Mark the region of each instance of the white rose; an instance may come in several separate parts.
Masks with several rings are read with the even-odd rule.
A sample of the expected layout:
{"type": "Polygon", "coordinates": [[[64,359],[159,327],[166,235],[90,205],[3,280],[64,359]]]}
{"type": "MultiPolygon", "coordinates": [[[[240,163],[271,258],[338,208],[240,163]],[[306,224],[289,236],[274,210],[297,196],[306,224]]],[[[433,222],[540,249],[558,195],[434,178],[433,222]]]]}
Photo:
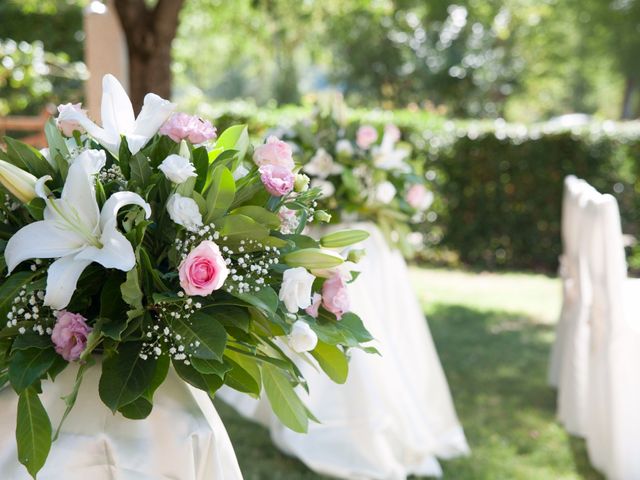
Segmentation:
{"type": "Polygon", "coordinates": [[[166,207],[170,217],[174,222],[184,227],[190,231],[196,231],[199,227],[203,225],[202,217],[197,204],[192,198],[185,197],[177,193],[175,193],[168,199],[166,207]]]}
{"type": "Polygon", "coordinates": [[[335,163],[332,156],[323,148],[319,148],[310,160],[303,168],[304,171],[315,177],[323,179],[327,178],[330,175],[340,174],[344,168],[339,164],[335,163]]]}
{"type": "Polygon", "coordinates": [[[316,187],[320,188],[323,198],[328,198],[332,196],[335,192],[335,188],[333,184],[329,181],[317,179],[313,179],[310,185],[312,189],[316,187]]]}
{"type": "Polygon", "coordinates": [[[182,156],[175,154],[171,154],[165,158],[165,159],[158,167],[170,181],[176,184],[181,184],[191,177],[195,177],[197,176],[194,165],[190,161],[190,160],[182,156]]]}
{"type": "Polygon", "coordinates": [[[352,156],[354,152],[354,149],[350,141],[346,139],[341,139],[337,141],[335,149],[336,149],[336,153],[339,155],[352,156]]]}
{"type": "Polygon", "coordinates": [[[286,270],[283,275],[283,280],[279,295],[279,299],[284,302],[286,309],[291,313],[296,313],[300,308],[304,309],[311,305],[312,285],[316,277],[311,274],[303,267],[297,267],[286,270]]]}
{"type": "Polygon", "coordinates": [[[384,181],[376,186],[375,195],[376,200],[384,204],[387,204],[391,202],[397,193],[396,189],[390,181],[384,181]]]}
{"type": "Polygon", "coordinates": [[[316,334],[305,321],[298,320],[293,324],[291,333],[288,336],[288,341],[289,345],[295,352],[300,353],[311,351],[315,348],[318,342],[318,338],[316,334]]]}

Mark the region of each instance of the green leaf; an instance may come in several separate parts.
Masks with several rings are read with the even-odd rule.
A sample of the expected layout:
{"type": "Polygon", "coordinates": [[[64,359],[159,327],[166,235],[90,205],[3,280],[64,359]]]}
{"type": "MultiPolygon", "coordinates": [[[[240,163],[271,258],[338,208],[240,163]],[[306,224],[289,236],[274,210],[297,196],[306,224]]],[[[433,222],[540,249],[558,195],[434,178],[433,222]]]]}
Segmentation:
{"type": "Polygon", "coordinates": [[[68,163],[65,158],[69,155],[69,152],[64,138],[56,126],[54,120],[50,119],[45,126],[45,136],[46,136],[50,154],[51,157],[60,169],[60,173],[63,178],[66,178],[68,167],[68,163]]]}
{"type": "Polygon", "coordinates": [[[262,365],[262,375],[263,385],[268,399],[274,412],[283,424],[292,430],[299,433],[306,433],[308,429],[308,417],[306,407],[297,395],[287,377],[283,371],[272,365],[266,363],[262,365]]]}
{"type": "Polygon", "coordinates": [[[133,269],[127,272],[125,282],[120,287],[122,299],[131,307],[127,313],[127,318],[132,319],[138,317],[144,314],[143,299],[143,294],[140,287],[137,268],[135,266],[133,269]]]}
{"type": "Polygon", "coordinates": [[[185,346],[185,352],[192,356],[204,359],[210,359],[222,361],[222,357],[226,343],[227,336],[224,327],[210,315],[204,312],[197,312],[188,319],[173,319],[171,325],[174,332],[182,337],[180,341],[185,346]]]}
{"type": "Polygon", "coordinates": [[[227,372],[231,369],[231,366],[224,362],[220,362],[216,360],[209,360],[192,357],[191,360],[191,365],[199,372],[203,374],[212,374],[216,375],[220,377],[224,377],[227,372]]]}
{"type": "Polygon", "coordinates": [[[19,462],[24,465],[29,473],[34,479],[45,463],[51,447],[52,439],[52,428],[50,420],[34,388],[29,388],[20,394],[18,403],[16,429],[16,438],[19,462]]]}
{"type": "Polygon", "coordinates": [[[206,197],[207,213],[204,219],[205,224],[209,223],[225,214],[233,202],[236,190],[235,181],[231,172],[225,167],[219,167],[214,170],[211,184],[206,197]]]}
{"type": "Polygon", "coordinates": [[[196,369],[189,365],[185,365],[184,362],[173,360],[172,363],[177,374],[184,380],[191,385],[212,395],[223,385],[223,378],[214,374],[203,374],[197,371],[196,369]]]}
{"type": "Polygon", "coordinates": [[[38,274],[37,272],[27,271],[21,271],[13,274],[1,282],[0,283],[0,317],[3,321],[7,318],[7,314],[10,312],[13,301],[15,299],[22,288],[30,283],[38,274]]]}
{"type": "Polygon", "coordinates": [[[22,392],[41,378],[45,376],[47,370],[51,367],[55,360],[57,355],[53,348],[47,349],[31,348],[29,349],[16,351],[13,355],[9,367],[9,379],[12,386],[17,393],[22,392]]]}
{"type": "Polygon", "coordinates": [[[216,227],[222,238],[221,243],[228,244],[237,244],[241,241],[253,240],[258,241],[263,240],[269,236],[269,229],[250,218],[244,215],[227,215],[216,222],[216,227]],[[223,237],[227,237],[226,241],[223,237]]]}
{"type": "Polygon", "coordinates": [[[148,417],[151,412],[153,408],[153,404],[148,400],[144,397],[140,397],[132,402],[120,408],[119,412],[126,418],[134,420],[140,420],[148,417]]]}
{"type": "Polygon", "coordinates": [[[225,360],[230,364],[232,368],[225,378],[225,383],[230,387],[236,390],[258,396],[261,390],[262,380],[261,371],[257,360],[230,350],[225,351],[225,360]]]}
{"type": "Polygon", "coordinates": [[[39,151],[30,146],[6,136],[4,138],[7,149],[7,153],[9,157],[15,165],[29,172],[39,178],[46,175],[54,175],[55,173],[51,165],[47,162],[39,151]]]}
{"type": "Polygon", "coordinates": [[[124,177],[128,180],[131,178],[131,171],[130,164],[132,156],[128,147],[127,141],[125,137],[121,137],[121,141],[119,149],[118,160],[118,164],[124,177]]]}
{"type": "Polygon", "coordinates": [[[309,353],[318,361],[318,362],[323,371],[335,382],[341,384],[346,382],[348,374],[348,361],[346,356],[342,350],[334,345],[330,345],[324,342],[319,341],[315,349],[309,353]]]}
{"type": "Polygon", "coordinates": [[[281,222],[278,215],[262,207],[252,205],[237,208],[230,212],[231,215],[244,215],[265,226],[271,229],[276,229],[280,227],[281,222]]]}
{"type": "Polygon", "coordinates": [[[145,155],[139,152],[130,159],[130,181],[142,187],[147,185],[149,179],[153,173],[149,161],[145,155]]]}
{"type": "Polygon", "coordinates": [[[202,192],[204,187],[206,183],[208,172],[209,166],[209,162],[208,153],[205,147],[200,147],[193,150],[192,155],[193,163],[196,171],[197,177],[195,185],[195,190],[198,192],[202,192]]]}
{"type": "Polygon", "coordinates": [[[234,293],[233,295],[247,303],[256,307],[266,313],[275,314],[279,303],[278,294],[270,287],[265,287],[259,291],[248,294],[240,293],[234,293]]]}
{"type": "Polygon", "coordinates": [[[250,142],[247,125],[235,125],[226,129],[218,138],[214,147],[221,147],[225,150],[233,149],[238,152],[238,162],[242,161],[248,149],[250,142]]]}
{"type": "Polygon", "coordinates": [[[140,397],[149,387],[154,377],[157,361],[150,357],[144,360],[140,357],[142,344],[139,342],[121,343],[117,352],[107,357],[103,362],[102,373],[99,384],[99,393],[102,400],[114,413],[119,409],[140,397]]]}
{"type": "Polygon", "coordinates": [[[105,282],[100,295],[100,317],[103,321],[101,328],[102,333],[110,338],[120,341],[121,335],[127,325],[127,317],[128,305],[123,301],[122,296],[121,287],[124,283],[125,275],[119,271],[110,272],[105,282]]]}
{"type": "Polygon", "coordinates": [[[53,347],[53,344],[49,335],[40,335],[30,330],[22,334],[17,335],[13,343],[12,348],[14,350],[23,350],[31,348],[44,349],[53,347]]]}

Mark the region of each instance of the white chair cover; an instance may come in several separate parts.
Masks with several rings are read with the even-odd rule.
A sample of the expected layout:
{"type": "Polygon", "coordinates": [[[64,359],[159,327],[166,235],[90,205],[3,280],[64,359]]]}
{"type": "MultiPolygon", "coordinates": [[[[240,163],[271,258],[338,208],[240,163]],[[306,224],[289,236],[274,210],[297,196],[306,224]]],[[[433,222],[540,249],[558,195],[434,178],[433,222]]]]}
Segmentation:
{"type": "Polygon", "coordinates": [[[440,476],[442,472],[435,457],[448,458],[469,453],[463,431],[456,416],[446,380],[426,322],[412,287],[405,262],[399,253],[391,251],[378,228],[370,222],[347,227],[367,229],[372,235],[364,244],[368,254],[361,262],[362,272],[357,281],[349,286],[353,311],[361,317],[377,341],[381,356],[355,351],[352,356],[348,381],[345,385],[337,385],[303,361],[298,363],[309,383],[310,395],[305,398],[306,403],[322,423],[310,425],[309,434],[297,434],[282,426],[271,412],[266,398],[257,401],[232,390],[221,391],[220,396],[244,415],[268,426],[275,444],[286,453],[296,456],[315,472],[347,479],[403,480],[410,475],[440,476]]]}
{"type": "Polygon", "coordinates": [[[559,259],[559,274],[562,280],[563,290],[563,302],[559,319],[556,326],[556,336],[552,348],[549,367],[548,380],[550,385],[558,388],[563,355],[567,338],[566,333],[568,321],[567,317],[575,310],[575,305],[578,300],[577,284],[578,260],[578,242],[579,214],[577,198],[583,185],[575,176],[571,175],[565,178],[564,183],[561,222],[561,233],[563,252],[559,259]]]}
{"type": "Polygon", "coordinates": [[[640,354],[640,289],[637,281],[629,281],[626,277],[626,264],[618,206],[616,201],[611,195],[597,195],[588,201],[586,212],[592,229],[588,239],[588,262],[593,290],[590,319],[591,333],[589,362],[590,368],[590,383],[588,399],[587,447],[592,464],[614,480],[634,480],[640,478],[640,354]]]}
{"type": "MultiPolygon", "coordinates": [[[[186,384],[171,369],[165,382],[156,392],[153,412],[146,420],[127,420],[119,414],[113,415],[98,397],[99,367],[87,370],[74,408],[65,422],[58,440],[54,443],[46,464],[39,474],[38,480],[241,480],[242,476],[231,444],[224,427],[208,396],[186,384]]],[[[25,468],[17,461],[15,433],[17,396],[9,387],[0,392],[0,430],[4,434],[0,438],[0,479],[5,480],[30,480],[25,468]]],[[[54,430],[66,408],[61,398],[72,391],[78,367],[70,366],[53,382],[43,382],[43,393],[41,399],[50,416],[54,430]]]]}
{"type": "Polygon", "coordinates": [[[598,193],[584,181],[569,182],[569,208],[571,220],[568,224],[566,243],[567,252],[564,258],[567,271],[564,281],[564,298],[559,330],[557,353],[560,359],[558,367],[558,418],[572,435],[584,436],[587,417],[587,399],[589,380],[588,350],[589,346],[589,314],[591,302],[591,288],[586,259],[586,243],[590,234],[590,226],[585,216],[585,209],[588,198],[598,193]]]}

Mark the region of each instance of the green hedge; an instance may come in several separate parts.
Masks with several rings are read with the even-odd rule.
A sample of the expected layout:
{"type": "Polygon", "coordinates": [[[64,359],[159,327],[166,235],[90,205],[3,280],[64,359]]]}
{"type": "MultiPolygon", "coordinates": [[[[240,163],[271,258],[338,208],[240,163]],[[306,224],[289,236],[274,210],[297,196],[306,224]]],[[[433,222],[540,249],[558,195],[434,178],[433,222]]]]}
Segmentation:
{"type": "MultiPolygon", "coordinates": [[[[370,112],[356,111],[349,114],[348,121],[381,125],[391,122],[398,124],[418,155],[423,155],[436,197],[430,221],[422,226],[427,241],[429,258],[454,258],[469,266],[492,269],[532,269],[551,272],[555,270],[560,250],[560,220],[563,180],[566,175],[574,174],[585,179],[601,191],[614,194],[620,202],[624,232],[640,238],[640,124],[594,123],[573,131],[552,130],[544,125],[528,127],[497,122],[474,122],[448,121],[440,117],[409,112],[370,112]]],[[[249,123],[255,133],[263,134],[269,127],[287,126],[309,115],[309,109],[291,108],[282,110],[260,109],[244,104],[234,104],[230,107],[218,107],[215,116],[221,126],[239,121],[249,123]]],[[[630,260],[631,266],[640,267],[640,249],[630,260]]]]}

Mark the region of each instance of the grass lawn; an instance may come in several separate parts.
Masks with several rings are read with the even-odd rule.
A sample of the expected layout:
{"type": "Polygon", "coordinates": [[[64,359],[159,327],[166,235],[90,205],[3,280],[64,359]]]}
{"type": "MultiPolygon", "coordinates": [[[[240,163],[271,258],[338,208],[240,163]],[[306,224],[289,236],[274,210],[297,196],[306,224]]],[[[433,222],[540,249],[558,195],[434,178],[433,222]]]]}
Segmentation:
{"type": "MultiPolygon", "coordinates": [[[[474,480],[602,479],[588,464],[584,442],[568,436],[555,420],[555,392],[546,385],[546,370],[550,347],[553,340],[553,324],[559,310],[561,293],[558,280],[539,275],[517,274],[484,274],[414,268],[412,277],[429,322],[452,392],[458,413],[472,449],[471,457],[442,462],[445,479],[474,480]]],[[[234,444],[239,462],[246,480],[296,480],[327,478],[312,473],[299,461],[282,455],[272,445],[267,431],[240,418],[232,409],[217,401],[217,406],[234,444]]]]}

